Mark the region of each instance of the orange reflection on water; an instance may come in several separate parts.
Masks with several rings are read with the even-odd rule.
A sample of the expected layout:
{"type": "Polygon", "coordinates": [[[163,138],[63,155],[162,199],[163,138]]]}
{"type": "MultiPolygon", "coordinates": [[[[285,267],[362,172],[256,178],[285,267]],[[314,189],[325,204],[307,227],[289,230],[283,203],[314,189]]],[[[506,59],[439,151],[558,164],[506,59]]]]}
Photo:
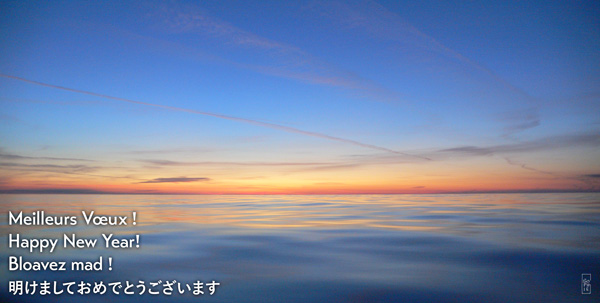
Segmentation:
{"type": "MultiPolygon", "coordinates": [[[[556,220],[569,221],[572,214],[590,212],[581,196],[564,194],[499,194],[457,195],[333,195],[307,196],[171,195],[1,195],[0,211],[6,215],[9,211],[23,211],[29,214],[36,210],[44,210],[47,215],[77,215],[82,223],[81,210],[95,211],[99,215],[131,216],[132,210],[137,212],[137,230],[143,232],[145,227],[153,230],[175,223],[193,224],[203,228],[221,227],[263,229],[362,229],[366,228],[454,233],[477,233],[497,227],[501,223],[509,223],[514,226],[538,220],[533,211],[552,215],[556,220]],[[578,204],[567,203],[570,199],[579,200],[578,204]]],[[[12,230],[7,224],[4,215],[2,230],[12,230]]],[[[39,227],[20,227],[34,229],[39,227]]]]}

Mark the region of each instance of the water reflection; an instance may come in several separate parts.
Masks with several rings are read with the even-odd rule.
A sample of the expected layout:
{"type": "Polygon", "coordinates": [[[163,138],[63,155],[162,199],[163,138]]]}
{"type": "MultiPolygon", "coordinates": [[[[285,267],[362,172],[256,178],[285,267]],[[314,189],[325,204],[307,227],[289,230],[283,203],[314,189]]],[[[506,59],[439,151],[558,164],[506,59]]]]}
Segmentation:
{"type": "MultiPolygon", "coordinates": [[[[89,250],[61,249],[53,254],[31,254],[2,246],[2,261],[15,254],[40,260],[71,259],[94,259],[101,255],[114,257],[114,270],[98,273],[8,272],[5,261],[0,266],[3,291],[9,279],[66,280],[176,280],[180,281],[217,280],[223,284],[214,297],[203,296],[213,302],[359,302],[434,301],[446,302],[491,301],[540,301],[559,302],[597,298],[595,294],[583,298],[578,291],[579,277],[583,272],[600,273],[600,194],[492,194],[486,195],[373,195],[351,196],[160,196],[138,195],[0,195],[0,211],[5,214],[10,210],[29,213],[42,209],[53,215],[80,215],[82,209],[108,215],[127,215],[137,210],[138,225],[123,227],[60,226],[56,227],[8,227],[6,215],[2,219],[2,242],[7,243],[7,234],[17,232],[29,237],[62,237],[63,233],[76,232],[79,237],[100,237],[101,233],[114,233],[118,236],[142,235],[142,248],[131,250],[89,250]]],[[[83,297],[62,295],[55,297],[22,297],[14,302],[80,301],[83,297]]],[[[87,301],[136,301],[136,296],[88,296],[87,301]]],[[[184,301],[200,299],[175,295],[170,297],[143,297],[147,301],[184,301]]]]}

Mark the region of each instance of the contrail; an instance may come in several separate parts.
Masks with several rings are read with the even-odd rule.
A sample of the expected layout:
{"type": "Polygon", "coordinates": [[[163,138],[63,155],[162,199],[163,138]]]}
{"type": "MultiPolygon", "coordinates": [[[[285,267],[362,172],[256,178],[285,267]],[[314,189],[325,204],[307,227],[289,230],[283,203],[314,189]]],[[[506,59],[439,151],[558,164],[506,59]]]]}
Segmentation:
{"type": "Polygon", "coordinates": [[[275,129],[287,132],[305,135],[345,143],[372,149],[426,160],[431,161],[430,158],[418,155],[414,155],[398,151],[383,147],[352,140],[315,132],[307,131],[295,128],[272,123],[264,122],[243,118],[230,116],[221,114],[201,111],[177,107],[150,103],[112,96],[76,89],[50,84],[36,81],[14,76],[4,74],[0,74],[0,76],[33,84],[72,92],[90,95],[114,100],[136,104],[161,108],[170,110],[190,113],[203,115],[234,121],[275,129]]]}

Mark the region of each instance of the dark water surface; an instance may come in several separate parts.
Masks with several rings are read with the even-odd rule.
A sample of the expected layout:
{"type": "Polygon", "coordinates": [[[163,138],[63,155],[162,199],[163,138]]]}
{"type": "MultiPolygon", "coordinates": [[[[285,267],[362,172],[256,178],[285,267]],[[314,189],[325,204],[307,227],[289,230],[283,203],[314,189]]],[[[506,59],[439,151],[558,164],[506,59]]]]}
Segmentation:
{"type": "Polygon", "coordinates": [[[463,195],[258,196],[72,195],[0,195],[2,237],[0,272],[1,299],[13,302],[135,302],[494,302],[600,302],[600,194],[470,194],[463,195]],[[149,282],[175,280],[185,283],[219,281],[215,295],[194,296],[190,294],[166,296],[112,295],[82,295],[14,296],[8,294],[8,280],[102,281],[106,284],[114,281],[149,282]],[[10,233],[28,237],[53,237],[62,239],[64,233],[101,240],[100,233],[114,233],[117,237],[129,238],[136,234],[141,235],[141,249],[58,249],[53,253],[33,253],[20,249],[7,249],[8,237],[10,233]],[[81,210],[94,210],[97,214],[130,215],[132,210],[137,212],[137,225],[122,227],[68,226],[34,227],[8,226],[8,210],[29,213],[40,209],[51,215],[75,214],[82,223],[81,210]],[[97,260],[98,256],[113,257],[113,270],[98,272],[40,272],[8,271],[7,260],[10,255],[20,255],[29,260],[97,260]],[[581,273],[592,273],[592,295],[581,295],[581,273]]]}

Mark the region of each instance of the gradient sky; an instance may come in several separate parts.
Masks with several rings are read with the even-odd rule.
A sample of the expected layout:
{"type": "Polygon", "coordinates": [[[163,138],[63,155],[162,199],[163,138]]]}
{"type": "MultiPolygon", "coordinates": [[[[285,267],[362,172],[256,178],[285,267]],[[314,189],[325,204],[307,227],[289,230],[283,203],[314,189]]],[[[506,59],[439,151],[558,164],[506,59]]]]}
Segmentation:
{"type": "Polygon", "coordinates": [[[600,190],[600,5],[598,1],[249,1],[147,2],[2,1],[0,32],[0,191],[7,192],[227,193],[311,194],[316,193],[433,193],[440,192],[600,190]]]}

